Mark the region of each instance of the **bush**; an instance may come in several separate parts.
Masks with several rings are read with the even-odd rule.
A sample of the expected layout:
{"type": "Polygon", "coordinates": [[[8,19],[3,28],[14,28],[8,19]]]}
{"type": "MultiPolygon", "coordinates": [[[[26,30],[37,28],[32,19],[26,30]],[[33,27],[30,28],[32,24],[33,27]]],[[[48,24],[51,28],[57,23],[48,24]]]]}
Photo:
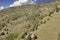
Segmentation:
{"type": "Polygon", "coordinates": [[[27,34],[27,32],[25,32],[21,34],[21,39],[25,38],[25,37],[27,34]]]}
{"type": "Polygon", "coordinates": [[[50,12],[49,15],[50,16],[55,12],[50,12]]]}
{"type": "Polygon", "coordinates": [[[26,36],[28,37],[25,38],[25,40],[31,40],[31,35],[30,34],[26,36]]]}
{"type": "Polygon", "coordinates": [[[4,31],[3,33],[2,31],[0,35],[5,35],[4,31]]]}
{"type": "Polygon", "coordinates": [[[58,35],[58,40],[60,40],[60,32],[58,35]]]}
{"type": "Polygon", "coordinates": [[[58,36],[59,38],[60,36],[60,32],[58,36]]]}
{"type": "Polygon", "coordinates": [[[56,12],[59,12],[60,9],[57,7],[57,5],[55,5],[56,7],[56,12]]]}

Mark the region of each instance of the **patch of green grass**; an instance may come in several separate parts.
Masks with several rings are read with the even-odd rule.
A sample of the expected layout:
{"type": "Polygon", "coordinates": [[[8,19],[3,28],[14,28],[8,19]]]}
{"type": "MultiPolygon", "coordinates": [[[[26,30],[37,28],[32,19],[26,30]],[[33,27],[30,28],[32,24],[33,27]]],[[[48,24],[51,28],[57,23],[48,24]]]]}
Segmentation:
{"type": "Polygon", "coordinates": [[[11,34],[5,39],[10,40],[14,40],[19,36],[16,34],[11,34]]]}

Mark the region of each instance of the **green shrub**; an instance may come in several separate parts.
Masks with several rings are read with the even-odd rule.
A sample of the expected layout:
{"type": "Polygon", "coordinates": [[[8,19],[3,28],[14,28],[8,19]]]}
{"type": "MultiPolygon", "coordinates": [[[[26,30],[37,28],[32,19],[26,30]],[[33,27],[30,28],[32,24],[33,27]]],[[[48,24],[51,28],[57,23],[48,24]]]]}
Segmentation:
{"type": "Polygon", "coordinates": [[[49,15],[50,16],[55,12],[50,12],[49,15]]]}
{"type": "Polygon", "coordinates": [[[60,32],[58,35],[58,39],[56,40],[60,40],[60,32]]]}
{"type": "Polygon", "coordinates": [[[22,39],[25,38],[26,34],[27,36],[27,32],[23,32],[25,33],[22,33],[20,38],[22,39]]]}
{"type": "Polygon", "coordinates": [[[55,5],[56,9],[56,12],[59,12],[60,9],[56,6],[58,5],[55,5]]]}
{"type": "Polygon", "coordinates": [[[5,35],[5,34],[6,33],[2,32],[1,31],[0,36],[5,35]]]}
{"type": "Polygon", "coordinates": [[[59,38],[60,36],[60,32],[58,36],[59,38]]]}
{"type": "Polygon", "coordinates": [[[26,36],[28,37],[25,38],[25,40],[31,40],[31,35],[30,34],[26,36]]]}

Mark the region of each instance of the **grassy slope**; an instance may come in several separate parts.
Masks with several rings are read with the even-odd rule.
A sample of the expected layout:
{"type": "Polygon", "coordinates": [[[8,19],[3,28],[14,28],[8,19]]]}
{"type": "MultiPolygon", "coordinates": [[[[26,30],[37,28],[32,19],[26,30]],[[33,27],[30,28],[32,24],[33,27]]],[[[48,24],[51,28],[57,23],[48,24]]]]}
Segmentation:
{"type": "Polygon", "coordinates": [[[39,39],[38,37],[38,40],[58,40],[58,36],[60,32],[60,12],[58,13],[55,12],[55,14],[53,14],[51,18],[47,23],[40,26],[39,29],[40,30],[35,31],[36,35],[38,35],[39,39]]]}
{"type": "Polygon", "coordinates": [[[59,15],[60,11],[60,4],[59,6],[60,2],[59,4],[60,1],[56,1],[54,2],[48,3],[44,3],[36,5],[30,5],[18,7],[14,7],[13,9],[13,7],[8,9],[1,10],[0,13],[0,40],[22,40],[24,38],[23,40],[29,40],[30,39],[25,39],[27,38],[25,37],[29,38],[28,37],[28,35],[32,32],[39,38],[36,40],[57,40],[58,38],[58,34],[60,31],[59,27],[60,29],[59,25],[60,27],[59,23],[60,25],[60,18],[59,20],[60,16],[60,13],[59,15]],[[21,39],[21,37],[23,34],[23,37],[21,39]]]}

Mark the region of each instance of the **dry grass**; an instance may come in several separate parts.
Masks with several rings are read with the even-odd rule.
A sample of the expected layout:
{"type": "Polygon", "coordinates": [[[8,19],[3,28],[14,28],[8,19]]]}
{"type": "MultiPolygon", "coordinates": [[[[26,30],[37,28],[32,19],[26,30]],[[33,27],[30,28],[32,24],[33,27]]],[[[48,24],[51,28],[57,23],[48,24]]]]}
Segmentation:
{"type": "Polygon", "coordinates": [[[34,32],[38,38],[37,40],[57,40],[57,36],[60,31],[59,27],[60,29],[59,25],[60,27],[59,23],[60,25],[60,18],[59,20],[60,16],[60,13],[59,15],[60,11],[60,5],[57,4],[60,4],[57,0],[56,2],[46,3],[39,4],[35,5],[26,5],[18,7],[14,7],[6,9],[0,11],[0,33],[4,32],[4,33],[3,37],[2,35],[0,35],[0,39],[2,40],[29,40],[29,39],[28,35],[32,32],[34,32]],[[18,33],[18,36],[15,34],[18,33]],[[13,33],[14,33],[14,34],[13,35],[13,33]],[[7,37],[7,38],[6,39],[6,37],[7,37]],[[22,38],[21,39],[21,37],[22,37],[22,38]],[[27,39],[26,38],[27,36],[27,39]]]}

